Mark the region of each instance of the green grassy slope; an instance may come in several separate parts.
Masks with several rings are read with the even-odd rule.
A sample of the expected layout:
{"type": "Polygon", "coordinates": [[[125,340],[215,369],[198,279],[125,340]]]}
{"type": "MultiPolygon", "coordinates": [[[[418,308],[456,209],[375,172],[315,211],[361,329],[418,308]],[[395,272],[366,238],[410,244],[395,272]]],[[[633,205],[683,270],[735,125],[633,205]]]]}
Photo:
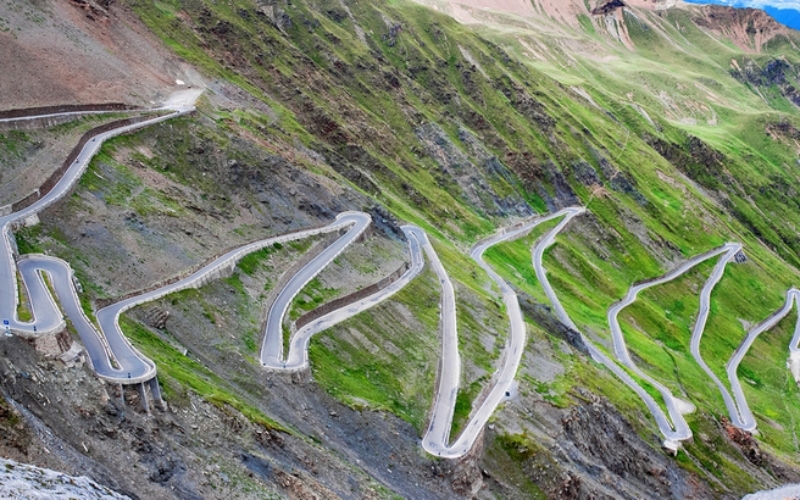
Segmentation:
{"type": "MultiPolygon", "coordinates": [[[[700,30],[681,11],[670,11],[664,20],[627,23],[636,51],[603,66],[584,58],[570,74],[582,82],[599,105],[611,111],[613,117],[599,112],[534,66],[521,64],[497,43],[499,34],[487,39],[445,17],[409,3],[393,2],[378,6],[359,2],[347,3],[352,17],[334,2],[296,2],[276,5],[271,18],[247,0],[226,4],[129,1],[133,9],[179,53],[208,72],[240,84],[286,116],[283,131],[328,156],[336,173],[388,206],[396,215],[468,244],[500,221],[467,195],[450,172],[420,144],[420,123],[436,122],[451,142],[477,165],[481,156],[462,139],[466,129],[482,144],[481,149],[503,163],[509,174],[490,177],[492,191],[500,197],[514,192],[537,208],[572,202],[587,204],[603,243],[588,240],[583,227],[565,234],[547,257],[556,287],[577,322],[604,337],[605,310],[632,282],[662,273],[675,261],[709,249],[727,240],[741,241],[759,264],[748,279],[740,278],[735,297],[723,281],[715,297],[716,311],[740,310],[737,297],[758,295],[771,288],[770,298],[749,302],[740,315],[753,322],[776,306],[782,289],[797,275],[793,267],[783,263],[765,244],[793,263],[794,242],[789,234],[796,213],[788,193],[799,180],[782,167],[793,152],[786,143],[771,141],[768,149],[752,130],[796,113],[791,106],[767,106],[754,92],[729,74],[730,59],[747,57],[732,45],[718,51],[719,42],[700,30]],[[585,185],[575,176],[574,162],[586,160],[597,173],[597,185],[585,185]],[[631,90],[635,100],[660,126],[656,130],[629,103],[631,90]],[[620,169],[629,182],[614,190],[614,170],[620,169]],[[712,194],[725,193],[724,202],[712,201],[699,190],[712,194]],[[675,104],[666,107],[665,91],[675,104]],[[719,104],[707,105],[709,93],[719,104]],[[369,171],[368,180],[357,171],[369,171]]],[[[718,341],[711,332],[706,341],[713,364],[718,365],[732,341],[718,341]]],[[[475,267],[466,260],[459,265],[445,254],[445,262],[456,269],[475,267]]],[[[730,328],[712,321],[709,330],[730,328]]]]}

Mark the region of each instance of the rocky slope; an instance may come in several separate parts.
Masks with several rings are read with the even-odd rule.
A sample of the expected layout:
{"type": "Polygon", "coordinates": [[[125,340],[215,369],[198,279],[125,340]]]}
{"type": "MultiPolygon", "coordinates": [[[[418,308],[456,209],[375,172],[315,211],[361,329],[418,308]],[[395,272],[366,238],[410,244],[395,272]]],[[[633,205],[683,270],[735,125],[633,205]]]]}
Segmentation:
{"type": "Polygon", "coordinates": [[[4,2],[0,5],[0,64],[11,73],[0,81],[0,109],[10,109],[50,105],[109,102],[126,102],[139,105],[148,105],[162,97],[178,78],[190,84],[199,80],[196,71],[173,55],[135,18],[113,9],[114,2],[97,2],[93,0],[64,1],[4,2]]]}
{"type": "Polygon", "coordinates": [[[64,499],[77,498],[97,500],[123,500],[127,498],[99,485],[85,477],[72,477],[50,470],[17,463],[10,460],[0,459],[0,494],[7,498],[13,498],[22,500],[45,499],[64,499]]]}

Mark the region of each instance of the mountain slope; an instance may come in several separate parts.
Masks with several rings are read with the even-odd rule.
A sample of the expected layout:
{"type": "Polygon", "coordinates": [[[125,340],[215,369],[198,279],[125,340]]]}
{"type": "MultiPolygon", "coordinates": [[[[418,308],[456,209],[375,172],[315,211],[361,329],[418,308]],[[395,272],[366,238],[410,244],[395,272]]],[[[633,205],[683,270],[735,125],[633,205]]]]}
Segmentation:
{"type": "MultiPolygon", "coordinates": [[[[455,286],[463,371],[454,435],[484,395],[503,353],[508,322],[489,277],[468,257],[467,249],[479,238],[530,215],[573,205],[587,206],[588,214],[574,220],[543,260],[564,307],[588,339],[614,354],[605,312],[635,282],[661,275],[687,259],[734,240],[743,243],[748,262],[730,266],[712,296],[712,313],[700,349],[718,377],[749,326],[778,309],[798,277],[798,76],[797,35],[754,13],[646,2],[499,2],[427,2],[441,12],[408,2],[236,0],[230,2],[126,0],[106,5],[109,25],[136,16],[173,51],[202,74],[208,89],[196,115],[115,140],[107,145],[69,199],[41,214],[42,225],[16,232],[21,251],[48,251],[72,262],[90,300],[113,298],[167,278],[237,244],[328,221],[343,209],[370,209],[380,226],[372,241],[344,257],[305,290],[298,308],[354,291],[364,284],[347,275],[385,276],[397,268],[399,221],[412,222],[427,230],[455,286]]],[[[764,338],[741,368],[760,430],[756,439],[729,426],[720,394],[695,364],[688,347],[698,294],[709,268],[643,295],[621,320],[632,354],[646,372],[698,407],[687,419],[695,435],[673,459],[660,452],[656,426],[636,395],[583,352],[572,333],[556,320],[531,269],[530,247],[545,231],[499,247],[487,257],[521,293],[530,338],[518,378],[518,393],[499,410],[474,453],[456,465],[421,456],[416,444],[425,427],[438,363],[438,288],[429,271],[391,301],[326,332],[312,342],[310,375],[287,377],[265,374],[254,361],[263,307],[285,271],[309,246],[263,255],[221,282],[132,311],[122,325],[144,352],[161,363],[160,377],[176,415],[158,416],[159,428],[194,425],[201,395],[217,451],[198,437],[186,443],[175,430],[163,431],[174,448],[138,446],[127,459],[147,465],[147,472],[134,472],[99,456],[91,459],[123,476],[126,490],[144,473],[150,478],[145,495],[209,495],[212,487],[191,471],[192,465],[215,461],[241,479],[225,485],[227,494],[260,491],[300,496],[301,489],[321,496],[402,495],[418,498],[476,494],[483,497],[725,497],[797,479],[796,449],[797,389],[784,365],[790,327],[781,324],[779,348],[764,338]],[[271,419],[270,439],[256,432],[271,419]],[[150,320],[169,312],[165,325],[150,320]],[[241,440],[227,436],[241,425],[241,440]],[[172,475],[157,474],[165,462],[172,475]]],[[[36,417],[69,430],[74,449],[104,440],[81,426],[51,417],[41,404],[36,417]]],[[[137,425],[154,432],[142,415],[111,440],[134,440],[137,425]]],[[[10,397],[28,401],[32,390],[22,383],[10,397]]],[[[6,158],[12,158],[16,136],[5,134],[6,158]]]]}

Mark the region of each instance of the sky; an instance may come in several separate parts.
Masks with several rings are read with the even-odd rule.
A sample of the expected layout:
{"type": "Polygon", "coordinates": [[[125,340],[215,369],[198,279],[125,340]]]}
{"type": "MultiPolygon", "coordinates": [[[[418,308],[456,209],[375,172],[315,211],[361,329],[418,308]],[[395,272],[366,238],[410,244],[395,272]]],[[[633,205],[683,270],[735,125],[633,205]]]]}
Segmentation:
{"type": "Polygon", "coordinates": [[[689,3],[728,5],[735,7],[747,7],[758,8],[766,11],[781,23],[800,31],[800,0],[685,0],[689,3]]]}

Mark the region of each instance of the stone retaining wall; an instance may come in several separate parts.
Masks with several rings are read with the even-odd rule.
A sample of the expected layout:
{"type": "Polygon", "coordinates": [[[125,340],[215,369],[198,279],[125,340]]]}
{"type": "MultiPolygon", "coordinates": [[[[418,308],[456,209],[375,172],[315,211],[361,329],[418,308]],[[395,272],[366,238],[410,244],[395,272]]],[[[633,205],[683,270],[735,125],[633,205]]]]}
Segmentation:
{"type": "MultiPolygon", "coordinates": [[[[117,297],[106,299],[98,299],[93,302],[97,310],[102,309],[112,304],[133,298],[170,285],[188,277],[214,262],[215,260],[236,248],[248,245],[245,244],[223,250],[208,258],[201,263],[195,265],[177,275],[143,289],[132,291],[117,297]]],[[[238,263],[238,260],[233,260],[229,263],[227,263],[218,270],[203,277],[192,286],[195,288],[199,288],[204,285],[215,279],[230,276],[238,263]]],[[[298,233],[316,229],[320,230],[328,226],[328,224],[299,229],[282,234],[281,236],[286,237],[298,233]]]]}
{"type": "Polygon", "coordinates": [[[32,116],[62,113],[95,112],[101,112],[128,111],[138,109],[137,107],[122,103],[106,103],[104,104],[65,105],[38,107],[16,109],[0,111],[0,119],[26,118],[32,116]]]}
{"type": "Polygon", "coordinates": [[[30,340],[36,350],[45,356],[50,357],[57,357],[68,351],[72,346],[73,341],[71,335],[66,329],[63,329],[54,334],[40,336],[30,340]]]}
{"type": "Polygon", "coordinates": [[[292,327],[292,331],[296,331],[319,318],[335,310],[340,309],[365,298],[384,289],[402,277],[405,273],[410,268],[410,264],[406,262],[390,275],[373,284],[362,289],[324,304],[298,318],[292,327]]]}

